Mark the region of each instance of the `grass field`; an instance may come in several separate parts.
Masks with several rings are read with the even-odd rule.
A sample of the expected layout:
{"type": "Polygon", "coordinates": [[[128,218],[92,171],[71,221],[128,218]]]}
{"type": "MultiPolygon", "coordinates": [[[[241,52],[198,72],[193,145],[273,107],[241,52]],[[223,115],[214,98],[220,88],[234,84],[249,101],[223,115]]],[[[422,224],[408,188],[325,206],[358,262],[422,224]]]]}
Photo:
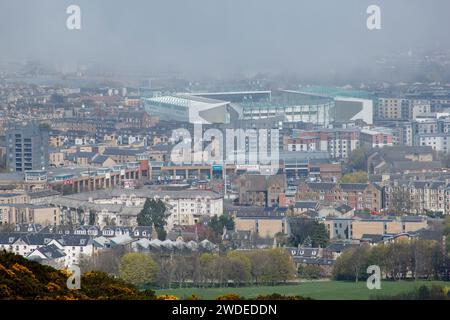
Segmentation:
{"type": "Polygon", "coordinates": [[[365,281],[357,283],[352,282],[332,281],[318,281],[314,282],[306,282],[293,285],[267,286],[232,288],[190,288],[174,289],[156,290],[157,295],[167,294],[174,295],[182,299],[194,294],[203,299],[209,300],[214,299],[218,296],[229,293],[235,293],[246,298],[253,298],[259,295],[278,293],[284,295],[299,295],[320,300],[366,300],[375,295],[392,295],[412,290],[416,287],[423,285],[431,286],[433,284],[450,285],[450,282],[432,281],[415,281],[382,282],[381,290],[371,290],[367,289],[365,281]]]}

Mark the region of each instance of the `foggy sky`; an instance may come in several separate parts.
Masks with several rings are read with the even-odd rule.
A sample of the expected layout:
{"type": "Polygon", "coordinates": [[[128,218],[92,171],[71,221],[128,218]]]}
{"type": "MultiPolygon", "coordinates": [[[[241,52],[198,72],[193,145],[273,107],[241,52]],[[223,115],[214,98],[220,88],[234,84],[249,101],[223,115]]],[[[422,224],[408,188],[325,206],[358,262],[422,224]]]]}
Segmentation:
{"type": "Polygon", "coordinates": [[[450,47],[449,27],[450,0],[226,0],[4,0],[0,0],[0,62],[12,61],[43,60],[67,69],[82,64],[112,68],[118,70],[139,70],[145,72],[178,72],[188,74],[222,75],[250,72],[263,72],[311,74],[361,67],[371,62],[376,55],[410,48],[440,45],[450,47]],[[66,30],[66,7],[74,3],[81,7],[82,28],[79,32],[66,30]],[[382,30],[370,31],[366,28],[366,8],[372,4],[380,5],[382,12],[382,30]]]}

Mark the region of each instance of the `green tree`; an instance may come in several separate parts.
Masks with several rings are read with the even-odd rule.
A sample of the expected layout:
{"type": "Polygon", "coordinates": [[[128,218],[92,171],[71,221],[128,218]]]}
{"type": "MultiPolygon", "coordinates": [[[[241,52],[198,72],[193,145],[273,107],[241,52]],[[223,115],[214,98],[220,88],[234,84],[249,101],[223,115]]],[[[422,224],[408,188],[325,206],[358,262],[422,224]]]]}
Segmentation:
{"type": "Polygon", "coordinates": [[[253,250],[249,252],[249,256],[251,263],[251,273],[253,280],[256,284],[260,283],[268,272],[270,272],[270,254],[268,250],[253,250]]]}
{"type": "Polygon", "coordinates": [[[365,278],[367,267],[368,258],[369,250],[366,246],[362,246],[355,249],[350,249],[353,251],[352,254],[349,264],[352,272],[353,272],[355,281],[357,283],[360,278],[365,278]]]}
{"type": "Polygon", "coordinates": [[[317,265],[301,265],[298,270],[298,274],[301,278],[310,279],[308,280],[325,278],[326,276],[324,269],[321,266],[317,265]]]}
{"type": "Polygon", "coordinates": [[[216,235],[218,235],[222,234],[224,227],[228,230],[233,230],[234,228],[234,222],[231,216],[227,215],[228,214],[224,214],[219,217],[216,215],[213,216],[208,223],[208,226],[213,230],[216,235]]]}
{"type": "Polygon", "coordinates": [[[329,242],[329,236],[325,224],[314,221],[313,226],[313,232],[311,236],[312,244],[312,246],[317,247],[321,247],[323,248],[327,246],[329,242]]]}
{"type": "Polygon", "coordinates": [[[367,173],[362,171],[357,171],[359,172],[355,172],[347,174],[342,177],[340,181],[342,183],[367,183],[368,181],[368,177],[367,173]]]}
{"type": "Polygon", "coordinates": [[[351,153],[347,161],[347,166],[348,164],[349,169],[359,171],[366,171],[367,169],[367,150],[363,148],[358,148],[351,152],[351,153]]]}
{"type": "Polygon", "coordinates": [[[158,265],[149,255],[141,253],[129,253],[123,256],[120,267],[120,278],[126,281],[135,285],[141,285],[153,282],[156,278],[159,271],[158,265]]]}
{"type": "Polygon", "coordinates": [[[210,284],[211,286],[218,277],[217,274],[217,262],[219,258],[218,254],[217,256],[207,252],[202,254],[201,255],[199,259],[199,263],[201,282],[205,285],[210,284]]]}
{"type": "Polygon", "coordinates": [[[94,225],[95,225],[97,219],[96,218],[96,213],[93,211],[89,211],[89,225],[93,226],[94,225]]]}
{"type": "Polygon", "coordinates": [[[234,284],[238,285],[238,286],[249,282],[251,278],[251,263],[249,258],[244,254],[235,251],[231,251],[226,255],[225,268],[225,272],[227,280],[231,280],[234,284]]]}
{"type": "Polygon", "coordinates": [[[340,257],[336,261],[333,270],[333,277],[337,280],[353,280],[356,282],[361,279],[363,279],[367,276],[366,272],[369,261],[369,249],[365,246],[360,246],[362,247],[352,248],[342,253],[340,257]]]}
{"type": "Polygon", "coordinates": [[[270,278],[274,282],[285,282],[294,278],[296,270],[290,254],[286,250],[279,248],[274,249],[269,249],[269,255],[270,263],[269,263],[272,274],[270,278]]]}
{"type": "Polygon", "coordinates": [[[443,234],[446,236],[450,236],[450,216],[446,216],[448,217],[445,217],[443,224],[443,234]]]}
{"type": "Polygon", "coordinates": [[[160,199],[156,200],[147,198],[143,208],[137,217],[137,222],[139,226],[154,226],[158,234],[158,238],[165,241],[166,235],[164,228],[167,224],[167,219],[168,215],[166,205],[160,199]]]}
{"type": "Polygon", "coordinates": [[[291,218],[290,221],[291,235],[289,239],[291,246],[298,246],[299,244],[303,244],[308,237],[311,239],[311,244],[314,248],[319,246],[324,247],[329,243],[329,237],[325,225],[319,222],[310,219],[304,218],[291,218]]]}
{"type": "Polygon", "coordinates": [[[445,237],[445,247],[444,249],[447,255],[450,255],[450,216],[446,216],[443,223],[443,234],[445,237]]]}

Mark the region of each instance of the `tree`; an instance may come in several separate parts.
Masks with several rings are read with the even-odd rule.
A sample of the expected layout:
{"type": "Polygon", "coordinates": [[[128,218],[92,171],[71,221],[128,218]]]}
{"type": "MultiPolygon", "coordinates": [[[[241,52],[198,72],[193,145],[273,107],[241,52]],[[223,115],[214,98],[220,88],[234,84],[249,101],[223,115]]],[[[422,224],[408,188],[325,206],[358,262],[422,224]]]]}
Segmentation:
{"type": "Polygon", "coordinates": [[[253,250],[246,253],[249,258],[251,263],[251,273],[254,283],[258,284],[261,283],[270,283],[272,284],[282,282],[293,279],[296,271],[294,263],[289,253],[283,249],[279,248],[273,249],[253,250]]]}
{"type": "Polygon", "coordinates": [[[234,284],[238,286],[249,282],[251,278],[251,263],[249,258],[245,254],[235,251],[231,251],[227,254],[225,263],[226,269],[225,268],[226,279],[233,281],[234,284]]]}
{"type": "Polygon", "coordinates": [[[135,285],[141,285],[153,282],[156,278],[159,271],[159,268],[157,264],[149,255],[141,253],[129,253],[122,257],[122,261],[120,267],[120,278],[126,281],[135,285]]]}
{"type": "Polygon", "coordinates": [[[199,266],[200,270],[201,282],[205,285],[209,283],[211,286],[217,278],[217,272],[216,267],[219,256],[211,254],[212,253],[202,253],[199,259],[199,266]]]}
{"type": "Polygon", "coordinates": [[[371,247],[364,246],[351,249],[345,252],[337,259],[333,269],[333,275],[336,280],[364,279],[367,275],[365,271],[368,265],[378,265],[384,277],[394,280],[405,279],[409,274],[416,279],[419,278],[437,278],[446,272],[446,262],[443,254],[443,250],[438,242],[434,240],[398,240],[394,242],[386,244],[381,244],[371,247]]]}
{"type": "Polygon", "coordinates": [[[93,226],[94,225],[96,224],[96,219],[97,221],[96,214],[94,211],[89,211],[89,225],[93,226]]]}
{"type": "Polygon", "coordinates": [[[311,265],[307,264],[309,265],[302,265],[299,267],[298,274],[301,278],[310,279],[308,280],[325,278],[326,276],[325,270],[320,266],[318,265],[311,265]]]}
{"type": "Polygon", "coordinates": [[[332,274],[334,279],[339,280],[353,280],[356,282],[361,279],[365,279],[367,276],[366,271],[369,264],[371,260],[370,249],[366,246],[359,246],[361,247],[352,248],[344,252],[339,256],[334,265],[332,274]]]}
{"type": "Polygon", "coordinates": [[[311,236],[312,244],[312,246],[317,247],[321,247],[323,248],[327,246],[329,242],[329,237],[328,232],[325,225],[314,220],[313,225],[313,232],[311,236]]]}
{"type": "Polygon", "coordinates": [[[249,282],[251,278],[251,269],[252,271],[251,261],[247,253],[242,252],[238,251],[229,251],[227,255],[227,259],[237,262],[241,267],[242,276],[239,279],[243,282],[249,282]]]}
{"type": "Polygon", "coordinates": [[[366,171],[367,169],[367,150],[363,148],[358,148],[351,152],[351,153],[347,161],[347,164],[350,170],[355,171],[353,170],[360,171],[366,171]]]}
{"type": "Polygon", "coordinates": [[[447,255],[450,255],[450,216],[448,216],[444,219],[443,232],[446,240],[445,243],[445,250],[447,255]]]}
{"type": "Polygon", "coordinates": [[[181,288],[188,278],[193,279],[194,277],[194,268],[196,257],[193,255],[187,256],[177,255],[173,257],[173,271],[175,278],[179,285],[179,288],[181,288]]]}
{"type": "Polygon", "coordinates": [[[292,246],[297,246],[303,243],[309,237],[312,242],[311,244],[314,248],[319,246],[324,247],[328,244],[329,238],[325,225],[319,222],[310,219],[304,218],[293,218],[288,222],[290,223],[291,233],[289,240],[292,246]]]}
{"type": "Polygon", "coordinates": [[[137,222],[139,226],[154,226],[158,234],[158,238],[161,240],[165,240],[166,234],[164,228],[167,224],[167,219],[169,215],[167,211],[166,205],[160,199],[156,200],[147,198],[143,208],[137,217],[137,222]]]}
{"type": "Polygon", "coordinates": [[[269,249],[269,256],[270,262],[269,264],[272,274],[270,277],[272,282],[285,282],[294,278],[296,270],[294,264],[290,255],[286,250],[278,248],[274,249],[269,249]]]}
{"type": "Polygon", "coordinates": [[[367,183],[368,181],[368,177],[367,173],[362,171],[357,171],[359,172],[355,172],[347,174],[342,177],[340,181],[342,183],[367,183]]]}
{"type": "Polygon", "coordinates": [[[352,277],[351,273],[349,270],[349,265],[348,261],[349,261],[351,257],[351,253],[347,251],[345,252],[344,252],[337,258],[333,267],[332,275],[334,280],[350,280],[352,277]]]}
{"type": "Polygon", "coordinates": [[[159,268],[160,272],[158,274],[155,282],[161,287],[170,289],[173,279],[175,269],[175,265],[172,254],[158,254],[160,255],[155,255],[155,260],[156,258],[159,268]]]}
{"type": "Polygon", "coordinates": [[[364,275],[367,268],[366,267],[368,259],[368,251],[367,247],[363,246],[362,246],[355,249],[350,249],[354,252],[351,252],[351,260],[350,258],[349,263],[352,273],[353,271],[355,282],[356,282],[364,275]]]}
{"type": "Polygon", "coordinates": [[[90,256],[84,255],[80,260],[80,264],[81,272],[83,273],[91,271],[101,271],[115,276],[119,276],[119,270],[122,258],[126,253],[126,249],[122,246],[116,246],[111,248],[105,249],[99,251],[94,255],[90,256]]]}
{"type": "Polygon", "coordinates": [[[219,235],[223,233],[224,226],[227,230],[234,230],[234,222],[231,216],[227,215],[228,214],[224,214],[219,217],[216,215],[213,216],[208,223],[208,226],[213,230],[216,235],[219,235]]]}
{"type": "Polygon", "coordinates": [[[270,260],[270,258],[268,250],[253,250],[249,253],[249,257],[251,262],[251,273],[253,280],[256,284],[260,283],[268,272],[269,268],[270,260]]]}

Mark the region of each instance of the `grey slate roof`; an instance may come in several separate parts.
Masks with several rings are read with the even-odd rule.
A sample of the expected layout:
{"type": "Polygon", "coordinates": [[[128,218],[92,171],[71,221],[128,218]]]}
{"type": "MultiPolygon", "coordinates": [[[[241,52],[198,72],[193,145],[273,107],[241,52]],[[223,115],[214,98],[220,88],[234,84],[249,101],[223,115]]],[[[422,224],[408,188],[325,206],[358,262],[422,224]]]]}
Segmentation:
{"type": "Polygon", "coordinates": [[[55,245],[54,244],[50,244],[52,245],[43,246],[39,248],[35,249],[38,251],[42,254],[48,259],[57,259],[65,256],[66,254],[55,245]]]}
{"type": "Polygon", "coordinates": [[[297,201],[294,207],[298,209],[316,209],[318,205],[318,202],[314,201],[297,201]]]}

